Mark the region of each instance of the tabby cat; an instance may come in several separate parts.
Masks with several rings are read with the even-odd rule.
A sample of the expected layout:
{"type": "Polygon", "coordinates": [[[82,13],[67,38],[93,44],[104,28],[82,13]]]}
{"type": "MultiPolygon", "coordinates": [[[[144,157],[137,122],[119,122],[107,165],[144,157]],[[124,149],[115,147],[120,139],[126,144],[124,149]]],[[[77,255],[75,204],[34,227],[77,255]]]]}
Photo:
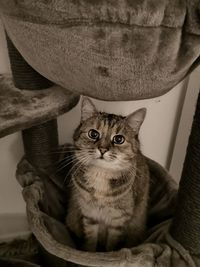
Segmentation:
{"type": "Polygon", "coordinates": [[[73,168],[72,175],[72,183],[71,192],[66,219],[66,225],[75,236],[83,240],[81,249],[89,251],[110,251],[118,249],[122,246],[129,247],[133,246],[141,242],[145,232],[148,199],[149,185],[149,173],[145,158],[140,151],[140,144],[138,138],[139,129],[144,120],[146,113],[146,109],[144,108],[137,110],[126,117],[102,112],[98,112],[91,100],[84,97],[82,103],[81,118],[81,122],[74,134],[74,156],[77,162],[77,168],[73,168]]]}

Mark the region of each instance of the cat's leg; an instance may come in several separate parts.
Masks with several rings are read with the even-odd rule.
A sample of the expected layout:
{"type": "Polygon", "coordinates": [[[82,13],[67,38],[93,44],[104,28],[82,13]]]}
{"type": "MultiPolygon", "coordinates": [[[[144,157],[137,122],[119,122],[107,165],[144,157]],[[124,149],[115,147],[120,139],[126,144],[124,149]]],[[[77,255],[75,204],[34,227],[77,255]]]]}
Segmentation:
{"type": "Polygon", "coordinates": [[[91,220],[87,218],[83,218],[83,222],[84,236],[84,240],[83,249],[87,251],[92,251],[92,252],[96,251],[98,242],[98,241],[99,224],[98,223],[91,220]]]}
{"type": "Polygon", "coordinates": [[[106,245],[106,251],[111,251],[116,250],[119,244],[122,240],[121,240],[123,235],[121,229],[120,229],[113,227],[112,228],[108,228],[107,238],[106,245]]]}
{"type": "Polygon", "coordinates": [[[67,227],[73,234],[80,239],[84,238],[83,237],[82,220],[81,214],[75,201],[70,201],[70,203],[65,220],[65,223],[67,227]]]}
{"type": "Polygon", "coordinates": [[[77,236],[75,237],[82,238],[81,226],[80,225],[78,221],[76,219],[76,222],[73,218],[72,221],[68,216],[66,219],[66,225],[69,230],[74,234],[77,236]]]}

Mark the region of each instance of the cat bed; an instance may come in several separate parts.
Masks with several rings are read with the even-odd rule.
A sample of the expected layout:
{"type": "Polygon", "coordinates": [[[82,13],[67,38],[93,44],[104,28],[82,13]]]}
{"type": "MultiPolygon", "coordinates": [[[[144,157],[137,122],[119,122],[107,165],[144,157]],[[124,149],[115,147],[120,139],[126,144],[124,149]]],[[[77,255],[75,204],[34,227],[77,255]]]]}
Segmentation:
{"type": "Polygon", "coordinates": [[[151,176],[150,194],[148,222],[148,234],[145,243],[131,249],[123,248],[119,251],[100,253],[80,251],[76,249],[76,245],[69,232],[63,223],[66,214],[67,186],[64,185],[65,176],[59,175],[49,174],[39,171],[30,164],[24,157],[18,165],[17,172],[17,178],[23,189],[23,196],[27,206],[27,215],[31,231],[32,231],[44,249],[49,253],[61,259],[57,265],[49,262],[48,266],[56,267],[67,266],[70,262],[76,265],[72,266],[138,266],[169,266],[171,267],[198,266],[195,258],[176,241],[170,235],[168,231],[175,208],[177,192],[177,186],[164,168],[154,161],[147,159],[149,165],[151,176]]]}
{"type": "Polygon", "coordinates": [[[15,87],[12,80],[11,76],[7,75],[0,75],[0,137],[10,134],[16,131],[24,129],[52,119],[57,117],[57,116],[66,112],[76,105],[79,99],[79,96],[72,94],[67,90],[61,87],[56,85],[52,86],[48,89],[31,91],[29,90],[20,90],[15,87]]]}
{"type": "Polygon", "coordinates": [[[21,1],[11,0],[0,0],[0,6],[4,27],[10,39],[27,62],[38,72],[51,81],[67,89],[71,92],[85,95],[104,100],[133,100],[156,97],[165,93],[172,88],[199,64],[200,46],[200,25],[199,21],[200,11],[200,3],[196,0],[185,1],[173,0],[145,0],[141,1],[129,0],[79,0],[54,0],[50,1],[38,0],[21,1]]]}

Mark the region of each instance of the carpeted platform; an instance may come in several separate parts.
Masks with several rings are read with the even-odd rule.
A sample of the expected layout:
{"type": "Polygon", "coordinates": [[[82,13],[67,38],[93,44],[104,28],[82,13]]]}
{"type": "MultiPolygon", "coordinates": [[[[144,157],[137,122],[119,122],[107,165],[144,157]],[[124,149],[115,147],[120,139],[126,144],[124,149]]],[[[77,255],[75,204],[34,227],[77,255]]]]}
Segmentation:
{"type": "Polygon", "coordinates": [[[14,85],[12,79],[11,75],[0,75],[0,137],[2,137],[17,131],[22,130],[41,123],[55,118],[59,115],[64,113],[68,111],[76,105],[79,100],[79,96],[74,94],[69,93],[69,91],[59,86],[55,85],[47,89],[34,91],[17,89],[14,85]]]}

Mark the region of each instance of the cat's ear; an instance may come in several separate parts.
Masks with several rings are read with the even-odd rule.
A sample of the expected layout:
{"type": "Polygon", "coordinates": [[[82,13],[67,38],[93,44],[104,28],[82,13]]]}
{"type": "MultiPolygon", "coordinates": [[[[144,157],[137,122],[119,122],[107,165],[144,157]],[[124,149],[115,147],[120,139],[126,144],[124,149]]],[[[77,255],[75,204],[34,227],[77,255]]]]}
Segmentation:
{"type": "Polygon", "coordinates": [[[84,121],[93,116],[97,113],[97,111],[93,103],[90,99],[86,97],[82,97],[81,115],[81,120],[84,121]]]}
{"type": "Polygon", "coordinates": [[[134,131],[134,132],[138,133],[143,122],[145,118],[146,114],[146,108],[142,108],[138,110],[137,110],[126,117],[126,120],[129,125],[134,131]]]}

